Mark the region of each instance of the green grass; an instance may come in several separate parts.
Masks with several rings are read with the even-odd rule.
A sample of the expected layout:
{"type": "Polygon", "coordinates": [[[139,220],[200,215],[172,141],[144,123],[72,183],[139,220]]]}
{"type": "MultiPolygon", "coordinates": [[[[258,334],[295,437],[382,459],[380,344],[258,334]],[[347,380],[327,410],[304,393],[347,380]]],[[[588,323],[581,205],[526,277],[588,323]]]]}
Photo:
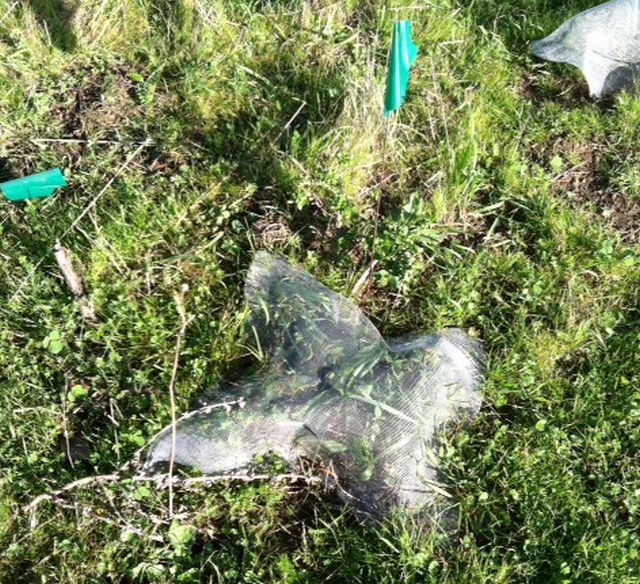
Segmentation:
{"type": "Polygon", "coordinates": [[[84,0],[76,6],[61,0],[0,1],[0,181],[61,165],[71,185],[53,198],[21,206],[0,200],[0,582],[434,582],[631,583],[640,581],[640,332],[640,257],[636,219],[640,218],[640,98],[624,94],[606,104],[592,103],[576,69],[536,62],[527,55],[527,44],[592,2],[531,0],[435,1],[422,10],[392,11],[376,0],[84,0]],[[476,330],[492,358],[482,417],[443,445],[444,466],[458,508],[459,528],[454,539],[394,521],[375,529],[358,524],[323,490],[292,493],[265,484],[176,491],[177,518],[168,520],[166,490],[125,484],[77,490],[62,506],[45,502],[33,517],[21,510],[33,497],[90,474],[113,472],[170,419],[168,388],[179,321],[173,296],[187,283],[186,312],[193,318],[184,341],[176,387],[181,412],[220,379],[251,365],[242,326],[242,281],[254,249],[269,249],[301,264],[334,289],[348,295],[367,265],[378,195],[383,198],[376,250],[379,270],[358,303],[386,335],[458,325],[476,330]],[[392,19],[398,14],[411,17],[421,54],[412,75],[407,104],[391,123],[386,162],[382,164],[384,71],[392,19]],[[83,323],[55,265],[51,246],[147,137],[155,142],[135,157],[91,211],[64,239],[85,279],[100,319],[96,327],[83,323]],[[72,467],[65,453],[64,424],[83,455],[72,467]],[[88,144],[32,141],[60,137],[93,141],[88,144]]]}

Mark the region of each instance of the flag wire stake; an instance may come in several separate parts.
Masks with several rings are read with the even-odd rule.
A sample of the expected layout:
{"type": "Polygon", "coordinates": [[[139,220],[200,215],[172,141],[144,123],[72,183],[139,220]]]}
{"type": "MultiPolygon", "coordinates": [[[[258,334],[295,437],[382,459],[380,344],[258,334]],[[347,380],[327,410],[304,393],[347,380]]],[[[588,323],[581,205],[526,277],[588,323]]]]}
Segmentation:
{"type": "MultiPolygon", "coordinates": [[[[151,139],[147,139],[139,145],[137,149],[133,152],[117,170],[107,183],[93,199],[89,203],[72,223],[56,240],[60,241],[65,237],[77,226],[80,221],[95,205],[117,178],[122,174],[137,155],[146,147],[154,143],[151,139]]],[[[39,267],[45,260],[44,255],[36,264],[22,281],[11,297],[10,302],[14,301],[31,279],[39,267]]]]}

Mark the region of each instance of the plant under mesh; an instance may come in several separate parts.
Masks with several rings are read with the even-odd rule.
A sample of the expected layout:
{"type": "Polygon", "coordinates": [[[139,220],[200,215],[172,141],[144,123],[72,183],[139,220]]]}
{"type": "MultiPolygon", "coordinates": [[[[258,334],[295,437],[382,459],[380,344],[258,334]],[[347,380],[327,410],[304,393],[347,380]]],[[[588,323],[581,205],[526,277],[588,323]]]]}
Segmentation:
{"type": "Polygon", "coordinates": [[[570,19],[548,37],[533,43],[531,49],[533,54],[546,60],[569,63],[581,69],[588,82],[591,95],[598,98],[603,97],[636,84],[640,78],[640,0],[611,0],[611,1],[583,12],[570,19]]]}
{"type": "MultiPolygon", "coordinates": [[[[269,254],[258,252],[250,268],[244,293],[250,309],[249,336],[265,359],[262,369],[242,381],[220,387],[221,399],[244,399],[245,407],[226,410],[201,409],[185,415],[176,422],[175,463],[216,475],[248,469],[258,455],[275,454],[293,468],[304,459],[315,460],[346,504],[362,517],[379,518],[396,509],[425,510],[443,490],[438,478],[437,434],[447,423],[476,414],[481,406],[479,387],[483,379],[485,358],[479,343],[457,328],[430,335],[416,335],[385,341],[374,326],[352,302],[326,288],[307,273],[269,254]]],[[[145,468],[150,471],[171,460],[172,432],[171,425],[158,435],[148,449],[145,468]]]]}

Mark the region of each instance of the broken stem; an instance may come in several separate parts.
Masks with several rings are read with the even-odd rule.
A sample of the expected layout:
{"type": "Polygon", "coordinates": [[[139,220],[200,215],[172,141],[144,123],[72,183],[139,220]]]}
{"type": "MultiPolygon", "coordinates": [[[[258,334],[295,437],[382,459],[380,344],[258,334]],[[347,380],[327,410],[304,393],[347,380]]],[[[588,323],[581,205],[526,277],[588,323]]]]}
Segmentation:
{"type": "Polygon", "coordinates": [[[291,473],[275,475],[265,474],[238,474],[194,477],[175,477],[170,473],[155,475],[136,475],[129,477],[120,472],[110,474],[89,476],[72,482],[59,489],[39,495],[28,504],[23,507],[23,512],[35,511],[42,502],[47,501],[58,503],[63,496],[79,488],[101,486],[112,483],[154,483],[156,487],[161,488],[167,487],[171,493],[174,487],[189,487],[199,485],[209,485],[224,482],[242,482],[267,481],[277,484],[302,482],[309,486],[321,484],[324,480],[320,477],[291,473]]]}
{"type": "Polygon", "coordinates": [[[78,302],[81,314],[86,319],[93,322],[97,321],[96,315],[91,302],[85,292],[81,279],[78,275],[73,266],[69,250],[61,245],[59,241],[54,246],[54,252],[55,258],[66,283],[78,302]]]}
{"type": "Polygon", "coordinates": [[[180,319],[181,325],[176,338],[176,342],[173,367],[169,387],[171,415],[172,422],[171,429],[171,454],[169,468],[169,516],[172,517],[174,513],[173,480],[172,482],[175,463],[176,445],[177,434],[176,427],[177,419],[175,397],[175,386],[178,370],[182,339],[186,332],[187,327],[190,321],[186,316],[186,312],[184,306],[184,296],[188,289],[188,285],[183,284],[180,293],[176,294],[175,298],[176,306],[180,319]]]}

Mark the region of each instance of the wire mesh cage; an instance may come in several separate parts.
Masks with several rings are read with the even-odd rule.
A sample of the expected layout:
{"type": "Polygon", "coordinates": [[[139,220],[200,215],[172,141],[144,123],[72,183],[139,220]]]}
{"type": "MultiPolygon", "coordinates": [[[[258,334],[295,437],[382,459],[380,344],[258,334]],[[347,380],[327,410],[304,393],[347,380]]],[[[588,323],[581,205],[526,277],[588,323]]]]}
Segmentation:
{"type": "Polygon", "coordinates": [[[307,273],[267,253],[257,253],[248,273],[244,292],[249,309],[248,332],[254,351],[264,356],[262,367],[238,381],[219,386],[220,398],[243,399],[244,408],[202,409],[188,413],[176,422],[175,439],[170,425],[151,442],[146,455],[145,469],[149,472],[170,461],[213,475],[236,472],[249,468],[256,457],[271,453],[293,468],[303,459],[317,461],[345,503],[362,518],[380,518],[397,509],[422,511],[444,492],[438,474],[437,437],[440,430],[452,421],[476,415],[481,405],[480,387],[484,376],[485,358],[481,345],[461,330],[451,329],[428,335],[417,334],[385,341],[376,328],[352,302],[327,288],[307,273]]]}

